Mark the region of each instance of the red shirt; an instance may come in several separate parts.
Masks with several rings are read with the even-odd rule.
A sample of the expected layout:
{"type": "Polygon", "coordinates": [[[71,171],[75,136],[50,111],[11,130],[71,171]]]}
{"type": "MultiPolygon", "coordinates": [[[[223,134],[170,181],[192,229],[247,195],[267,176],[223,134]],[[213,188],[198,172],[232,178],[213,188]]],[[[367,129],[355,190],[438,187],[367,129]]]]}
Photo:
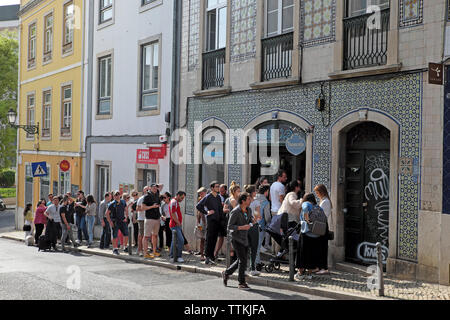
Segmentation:
{"type": "Polygon", "coordinates": [[[39,207],[37,208],[35,213],[34,224],[45,224],[47,223],[47,219],[44,213],[46,211],[47,207],[43,206],[45,207],[39,207]]]}
{"type": "Polygon", "coordinates": [[[181,225],[182,221],[182,216],[179,204],[176,199],[172,199],[169,205],[169,212],[171,217],[169,225],[170,228],[173,228],[177,226],[173,218],[173,216],[176,212],[178,221],[181,225]]]}

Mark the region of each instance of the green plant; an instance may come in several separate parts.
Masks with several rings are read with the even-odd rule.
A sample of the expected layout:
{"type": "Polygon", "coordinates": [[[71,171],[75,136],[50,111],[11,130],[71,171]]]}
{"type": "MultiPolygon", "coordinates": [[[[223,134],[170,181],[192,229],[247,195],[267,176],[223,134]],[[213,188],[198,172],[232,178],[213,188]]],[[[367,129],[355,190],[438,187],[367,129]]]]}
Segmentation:
{"type": "Polygon", "coordinates": [[[16,196],[16,189],[14,188],[0,188],[0,198],[15,198],[16,196]]]}
{"type": "Polygon", "coordinates": [[[5,188],[14,186],[15,182],[15,171],[11,170],[2,170],[4,171],[0,171],[0,187],[4,187],[5,188]]]}

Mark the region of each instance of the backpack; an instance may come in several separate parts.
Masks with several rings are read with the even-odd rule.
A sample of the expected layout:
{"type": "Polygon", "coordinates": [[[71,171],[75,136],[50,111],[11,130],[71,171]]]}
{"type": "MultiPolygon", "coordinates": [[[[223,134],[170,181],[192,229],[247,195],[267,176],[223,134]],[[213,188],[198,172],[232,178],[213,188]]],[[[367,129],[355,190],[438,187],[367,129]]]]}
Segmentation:
{"type": "Polygon", "coordinates": [[[322,208],[316,205],[315,205],[309,214],[309,220],[312,222],[308,224],[309,229],[311,233],[318,236],[322,236],[326,234],[327,228],[327,218],[322,208]]]}
{"type": "MultiPolygon", "coordinates": [[[[111,219],[114,223],[117,222],[117,204],[119,204],[115,201],[114,200],[113,210],[111,210],[111,219]]],[[[119,203],[122,204],[124,203],[124,200],[121,199],[119,203]]],[[[126,204],[125,202],[125,206],[126,208],[126,204]]]]}

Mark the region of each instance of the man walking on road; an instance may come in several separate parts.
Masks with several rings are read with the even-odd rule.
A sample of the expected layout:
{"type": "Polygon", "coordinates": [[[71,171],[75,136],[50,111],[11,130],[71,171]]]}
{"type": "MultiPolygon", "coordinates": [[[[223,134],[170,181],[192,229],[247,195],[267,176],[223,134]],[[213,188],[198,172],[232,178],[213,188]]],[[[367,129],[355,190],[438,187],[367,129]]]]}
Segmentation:
{"type": "MultiPolygon", "coordinates": [[[[127,205],[125,201],[121,200],[121,196],[119,191],[114,191],[114,201],[111,202],[106,212],[106,216],[109,224],[113,230],[113,252],[115,255],[119,255],[118,246],[118,233],[120,229],[124,237],[124,247],[128,242],[128,227],[126,223],[127,217],[128,219],[127,205]]],[[[125,249],[125,253],[132,249],[128,247],[129,250],[125,249]]]]}
{"type": "Polygon", "coordinates": [[[220,185],[217,181],[213,181],[210,185],[212,191],[206,195],[196,206],[197,210],[206,216],[207,220],[206,243],[206,257],[205,264],[215,264],[214,250],[216,246],[217,240],[221,226],[222,221],[221,221],[224,214],[221,199],[218,193],[219,193],[220,185]]]}
{"type": "Polygon", "coordinates": [[[160,203],[158,189],[156,184],[152,184],[149,192],[144,198],[143,203],[140,207],[145,211],[144,232],[143,247],[145,258],[150,258],[159,257],[160,255],[157,251],[157,244],[158,236],[160,225],[160,210],[159,212],[160,203]],[[152,255],[147,253],[148,247],[148,241],[150,237],[152,241],[153,251],[152,255]]]}
{"type": "Polygon", "coordinates": [[[237,256],[237,259],[229,268],[222,272],[222,276],[224,285],[227,286],[227,282],[230,276],[239,268],[239,273],[238,277],[239,285],[238,289],[246,290],[250,289],[246,282],[245,273],[248,255],[248,230],[253,226],[251,222],[253,219],[252,212],[250,208],[251,198],[247,191],[240,194],[238,201],[239,205],[231,211],[228,226],[229,236],[231,236],[233,248],[237,256]]]}
{"type": "Polygon", "coordinates": [[[109,249],[110,244],[111,240],[111,230],[106,216],[106,212],[108,208],[108,206],[111,200],[111,196],[110,193],[106,193],[104,197],[104,200],[100,202],[99,208],[98,217],[100,221],[103,228],[100,240],[100,249],[109,249]]]}
{"type": "Polygon", "coordinates": [[[182,216],[179,204],[185,199],[186,193],[182,191],[179,191],[174,199],[172,199],[169,205],[170,217],[170,221],[169,226],[171,231],[175,230],[177,237],[177,243],[174,243],[174,239],[172,237],[172,243],[170,249],[170,258],[174,257],[173,256],[173,249],[175,245],[177,249],[177,254],[176,261],[181,263],[185,261],[182,258],[182,252],[184,243],[184,239],[182,231],[182,216]]]}

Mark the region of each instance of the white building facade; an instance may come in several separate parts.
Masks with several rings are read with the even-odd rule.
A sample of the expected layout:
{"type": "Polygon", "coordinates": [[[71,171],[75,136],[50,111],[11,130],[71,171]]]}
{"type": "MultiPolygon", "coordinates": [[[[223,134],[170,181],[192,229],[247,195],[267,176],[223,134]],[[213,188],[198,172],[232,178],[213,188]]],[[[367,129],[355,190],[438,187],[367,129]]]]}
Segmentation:
{"type": "Polygon", "coordinates": [[[85,90],[85,104],[87,119],[85,119],[86,153],[84,184],[85,191],[94,194],[97,199],[101,199],[106,191],[117,190],[130,193],[133,188],[142,191],[143,186],[153,183],[164,183],[164,190],[169,190],[169,149],[163,138],[167,132],[166,113],[170,112],[172,99],[173,12],[173,1],[163,0],[137,0],[131,1],[109,0],[100,0],[90,2],[88,27],[86,31],[85,76],[87,83],[85,90]]]}

